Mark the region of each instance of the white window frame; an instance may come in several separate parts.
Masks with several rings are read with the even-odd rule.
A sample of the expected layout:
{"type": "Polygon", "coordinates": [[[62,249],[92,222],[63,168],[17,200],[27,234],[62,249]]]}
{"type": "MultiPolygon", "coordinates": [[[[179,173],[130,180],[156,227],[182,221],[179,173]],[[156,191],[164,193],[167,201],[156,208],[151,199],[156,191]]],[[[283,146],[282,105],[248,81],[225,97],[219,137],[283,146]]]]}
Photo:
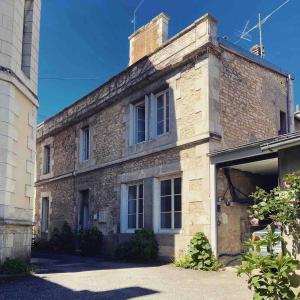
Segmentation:
{"type": "Polygon", "coordinates": [[[154,99],[155,97],[155,122],[154,126],[155,132],[155,136],[159,137],[169,133],[170,131],[170,94],[170,89],[168,88],[156,94],[155,93],[154,99]],[[163,129],[163,133],[158,134],[157,125],[158,122],[157,117],[157,110],[158,104],[157,106],[158,97],[162,96],[163,94],[163,101],[164,115],[163,122],[164,124],[163,129]],[[167,110],[167,97],[166,96],[168,92],[168,99],[169,101],[167,110]],[[169,115],[168,124],[167,122],[167,112],[168,110],[169,115]],[[167,128],[168,127],[168,131],[167,128]]]}
{"type": "Polygon", "coordinates": [[[46,175],[51,173],[51,145],[49,144],[45,145],[44,144],[43,151],[43,175],[46,175]],[[47,157],[46,154],[46,150],[47,152],[47,157]]]}
{"type": "Polygon", "coordinates": [[[122,184],[121,187],[121,198],[120,219],[120,223],[121,227],[120,229],[121,233],[134,233],[136,230],[144,228],[145,210],[145,200],[144,196],[145,194],[145,190],[144,188],[145,186],[143,181],[136,181],[138,182],[134,182],[126,184],[122,184]],[[136,227],[134,228],[128,228],[128,207],[129,187],[132,186],[136,186],[138,187],[141,183],[143,186],[143,223],[141,228],[138,227],[139,207],[139,200],[138,196],[139,192],[139,188],[136,189],[136,227]]]}
{"type": "Polygon", "coordinates": [[[149,97],[146,95],[144,100],[142,100],[134,104],[130,104],[130,143],[131,145],[136,144],[140,144],[146,142],[149,138],[149,97]],[[143,103],[144,103],[145,109],[145,140],[143,141],[138,142],[137,139],[137,106],[138,106],[143,103]]]}
{"type": "Polygon", "coordinates": [[[83,162],[88,161],[90,160],[91,148],[91,131],[90,126],[86,126],[80,129],[80,161],[83,162]],[[89,135],[87,147],[84,147],[85,142],[85,138],[86,132],[88,129],[89,135]],[[87,150],[85,149],[88,148],[87,150]]]}
{"type": "Polygon", "coordinates": [[[182,185],[182,176],[181,174],[177,174],[171,176],[159,178],[155,178],[153,187],[154,203],[153,210],[154,208],[153,219],[153,224],[154,232],[157,233],[175,233],[173,234],[181,233],[183,229],[183,197],[182,190],[183,192],[182,185]],[[166,180],[171,180],[171,224],[171,228],[161,228],[161,182],[166,180]],[[175,197],[174,190],[174,180],[177,178],[181,178],[181,228],[174,228],[174,201],[175,197]]]}

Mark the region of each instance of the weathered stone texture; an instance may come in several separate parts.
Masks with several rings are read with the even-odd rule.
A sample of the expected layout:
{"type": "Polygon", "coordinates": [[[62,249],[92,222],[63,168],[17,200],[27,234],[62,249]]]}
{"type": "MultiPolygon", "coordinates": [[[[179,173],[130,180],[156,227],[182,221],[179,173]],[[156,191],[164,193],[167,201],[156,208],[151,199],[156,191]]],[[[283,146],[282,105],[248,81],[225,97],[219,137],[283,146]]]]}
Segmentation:
{"type": "Polygon", "coordinates": [[[280,110],[286,112],[287,86],[286,78],[279,74],[266,69],[258,64],[252,63],[243,58],[225,51],[221,56],[222,68],[220,82],[221,125],[223,130],[223,148],[234,146],[278,135],[279,125],[279,114],[280,110]]]}
{"type": "Polygon", "coordinates": [[[49,182],[40,186],[36,188],[35,216],[35,233],[39,236],[41,232],[41,211],[42,197],[46,196],[49,197],[50,206],[49,209],[49,233],[51,233],[55,227],[60,229],[65,221],[69,223],[74,229],[75,225],[75,207],[74,184],[74,180],[71,176],[70,178],[62,179],[58,181],[49,182]]]}

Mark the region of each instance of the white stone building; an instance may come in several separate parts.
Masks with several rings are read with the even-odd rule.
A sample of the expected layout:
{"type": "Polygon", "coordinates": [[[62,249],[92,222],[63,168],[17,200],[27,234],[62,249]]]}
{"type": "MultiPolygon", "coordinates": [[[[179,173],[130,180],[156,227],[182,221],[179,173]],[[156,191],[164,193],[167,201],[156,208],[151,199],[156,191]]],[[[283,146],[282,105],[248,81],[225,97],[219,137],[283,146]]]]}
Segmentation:
{"type": "Polygon", "coordinates": [[[8,258],[29,258],[30,254],[32,232],[34,195],[33,188],[35,169],[35,161],[36,115],[38,104],[37,91],[40,12],[41,5],[40,0],[0,0],[0,7],[0,264],[8,258]]]}

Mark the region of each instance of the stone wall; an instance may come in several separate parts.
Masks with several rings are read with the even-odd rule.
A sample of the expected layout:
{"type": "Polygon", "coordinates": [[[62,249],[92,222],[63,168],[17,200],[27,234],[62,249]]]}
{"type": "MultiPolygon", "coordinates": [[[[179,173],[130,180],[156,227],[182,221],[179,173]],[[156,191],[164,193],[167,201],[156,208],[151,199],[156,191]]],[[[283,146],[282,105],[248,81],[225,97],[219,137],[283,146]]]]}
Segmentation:
{"type": "MultiPolygon", "coordinates": [[[[250,226],[247,212],[248,206],[247,204],[241,204],[236,202],[232,202],[232,198],[230,194],[228,182],[222,169],[218,171],[217,184],[217,198],[222,199],[220,207],[218,211],[218,253],[234,254],[242,252],[243,248],[243,244],[250,236],[250,226]],[[227,201],[230,205],[225,205],[227,201]]],[[[263,180],[260,176],[230,168],[229,175],[232,181],[233,186],[235,187],[245,195],[249,195],[253,193],[257,186],[261,186],[262,182],[267,180],[263,180]]],[[[238,193],[239,196],[243,197],[242,195],[238,193]]]]}
{"type": "Polygon", "coordinates": [[[232,53],[225,50],[222,54],[221,58],[220,81],[220,122],[222,129],[222,148],[232,147],[265,138],[277,136],[280,125],[279,115],[280,111],[287,112],[287,107],[286,101],[287,97],[287,82],[285,77],[232,53]]]}

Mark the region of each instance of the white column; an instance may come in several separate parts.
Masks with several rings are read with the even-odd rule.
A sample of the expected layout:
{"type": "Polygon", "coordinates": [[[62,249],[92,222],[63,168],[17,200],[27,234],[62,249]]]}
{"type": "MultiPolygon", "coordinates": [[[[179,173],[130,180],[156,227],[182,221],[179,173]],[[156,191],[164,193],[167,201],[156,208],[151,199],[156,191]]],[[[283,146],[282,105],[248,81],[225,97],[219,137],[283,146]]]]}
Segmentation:
{"type": "Polygon", "coordinates": [[[211,242],[212,250],[215,255],[217,255],[217,199],[216,186],[217,182],[216,173],[217,175],[216,167],[214,164],[210,163],[210,200],[211,206],[210,204],[211,214],[210,222],[211,228],[211,242]]]}

